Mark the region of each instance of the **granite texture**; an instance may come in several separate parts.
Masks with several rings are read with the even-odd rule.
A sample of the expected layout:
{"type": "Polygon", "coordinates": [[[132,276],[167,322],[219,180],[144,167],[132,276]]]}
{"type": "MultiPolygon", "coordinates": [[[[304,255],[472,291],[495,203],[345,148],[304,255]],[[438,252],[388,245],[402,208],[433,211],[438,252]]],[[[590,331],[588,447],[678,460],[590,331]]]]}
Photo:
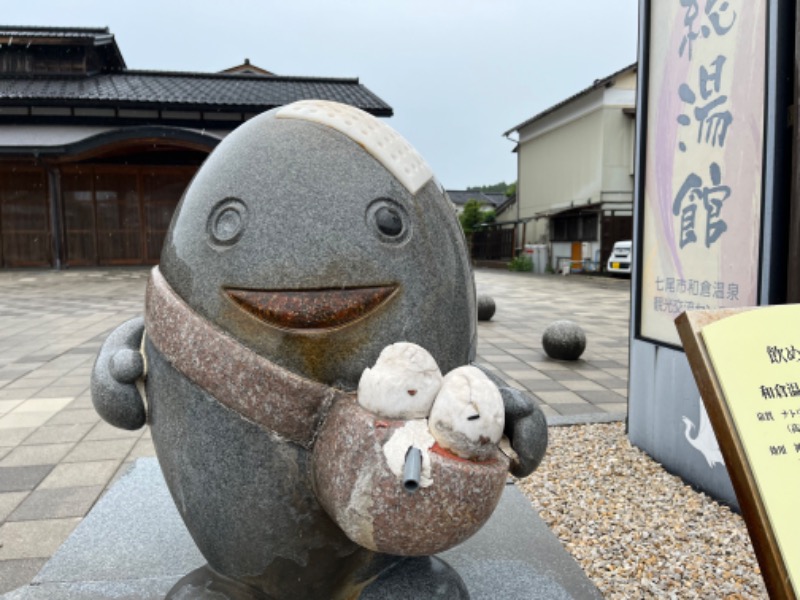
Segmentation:
{"type": "Polygon", "coordinates": [[[494,300],[491,296],[485,295],[477,295],[477,317],[479,321],[489,321],[494,315],[496,311],[496,305],[494,300]]]}
{"type": "MultiPolygon", "coordinates": [[[[309,447],[322,416],[339,392],[335,389],[298,376],[259,355],[224,333],[191,309],[168,285],[157,267],[152,272],[146,295],[146,320],[148,338],[181,374],[207,391],[217,400],[251,421],[298,444],[309,447]]],[[[157,385],[153,395],[158,396],[160,392],[157,385]]]]}
{"type": "Polygon", "coordinates": [[[377,584],[368,586],[361,595],[358,600],[407,600],[413,598],[423,598],[431,600],[470,600],[471,596],[461,576],[445,561],[437,557],[412,557],[404,560],[382,575],[377,584]]]}
{"type": "Polygon", "coordinates": [[[412,196],[386,168],[348,136],[323,125],[301,120],[276,118],[273,110],[248,121],[223,140],[196,174],[176,212],[161,256],[160,269],[168,282],[196,311],[257,353],[302,376],[345,390],[354,390],[363,369],[373,364],[384,347],[399,340],[416,343],[430,351],[444,373],[473,359],[476,336],[474,285],[464,237],[448,200],[435,179],[412,196]],[[362,290],[392,287],[397,291],[353,321],[336,327],[298,328],[291,319],[280,324],[242,308],[227,291],[272,293],[274,304],[290,305],[297,293],[324,290],[362,290]],[[378,216],[384,207],[402,221],[397,235],[387,235],[378,216]]]}
{"type": "MultiPolygon", "coordinates": [[[[318,500],[311,452],[329,413],[347,402],[363,370],[373,364],[384,347],[401,340],[425,347],[445,373],[474,359],[476,342],[475,291],[464,238],[447,197],[432,178],[413,195],[383,164],[347,135],[321,124],[295,119],[280,119],[271,111],[251,120],[227,137],[207,159],[186,191],[172,221],[158,268],[153,270],[147,292],[144,343],[146,404],[138,395],[143,380],[134,380],[138,366],[129,356],[141,342],[141,321],[125,323],[103,346],[94,369],[93,394],[99,413],[113,425],[135,429],[147,416],[156,452],[177,509],[208,564],[187,575],[169,594],[170,598],[209,597],[292,599],[358,596],[367,584],[383,590],[382,575],[393,571],[392,579],[417,577],[393,546],[359,546],[346,536],[334,510],[326,511],[318,500]]],[[[482,514],[451,522],[445,544],[422,549],[422,553],[448,547],[470,535],[491,512],[501,488],[494,484],[475,485],[488,499],[472,499],[482,514]]],[[[513,426],[518,421],[532,423],[542,414],[528,398],[527,411],[516,411],[505,424],[520,455],[542,454],[546,432],[513,426]]],[[[498,456],[498,467],[464,475],[459,485],[443,486],[440,512],[466,490],[471,479],[503,481],[508,465],[498,456]]],[[[426,586],[451,585],[448,568],[428,562],[426,586]]],[[[346,492],[347,482],[335,481],[328,488],[346,492]]],[[[518,470],[537,461],[517,462],[518,470]]],[[[391,533],[391,520],[380,527],[391,533]]]]}
{"type": "Polygon", "coordinates": [[[143,374],[144,364],[139,350],[144,329],[143,318],[137,317],[119,326],[108,337],[102,346],[95,363],[91,378],[92,401],[96,410],[105,421],[119,428],[133,430],[143,427],[146,421],[145,405],[133,382],[143,374]]]}
{"type": "Polygon", "coordinates": [[[509,460],[495,447],[491,458],[480,462],[464,460],[434,445],[423,450],[429,473],[429,486],[424,482],[413,494],[406,490],[401,479],[390,468],[384,455],[387,444],[407,424],[403,421],[381,419],[363,408],[352,398],[336,403],[328,417],[314,447],[313,466],[315,489],[322,505],[349,537],[360,545],[376,551],[402,555],[429,555],[451,548],[474,534],[490,516],[498,502],[506,481],[509,460]]]}
{"type": "Polygon", "coordinates": [[[392,296],[397,288],[393,285],[373,288],[312,290],[287,292],[280,292],[227,289],[227,294],[238,304],[261,321],[283,328],[294,330],[309,329],[326,329],[346,325],[369,314],[392,296]]]}
{"type": "Polygon", "coordinates": [[[509,387],[506,382],[496,374],[480,365],[474,365],[483,371],[487,376],[498,388],[501,394],[505,410],[505,417],[504,434],[512,442],[512,446],[516,453],[511,457],[510,472],[515,476],[521,478],[525,477],[534,471],[542,461],[546,453],[548,438],[548,424],[544,414],[538,407],[534,405],[528,395],[515,388],[509,387]]]}
{"type": "Polygon", "coordinates": [[[113,485],[34,579],[34,585],[46,582],[77,583],[112,581],[132,581],[138,579],[166,579],[169,583],[162,594],[184,573],[203,564],[204,560],[182,522],[166,487],[157,460],[150,458],[137,460],[134,466],[113,485]]]}
{"type": "Polygon", "coordinates": [[[152,435],[162,469],[176,505],[194,540],[212,568],[223,574],[240,580],[278,598],[304,598],[325,596],[342,584],[342,575],[354,573],[371,560],[371,553],[351,542],[329,517],[318,503],[311,484],[310,464],[311,454],[301,446],[293,444],[247,420],[215,399],[171,366],[148,340],[146,347],[148,358],[147,390],[150,401],[152,435]]]}
{"type": "Polygon", "coordinates": [[[549,357],[562,360],[568,360],[573,361],[578,359],[583,353],[586,347],[586,337],[582,328],[577,324],[568,320],[560,320],[554,322],[546,328],[542,336],[542,346],[549,357]]]}
{"type": "MultiPolygon", "coordinates": [[[[192,541],[171,499],[157,462],[153,457],[139,460],[102,498],[35,578],[32,584],[0,597],[4,600],[154,600],[161,599],[186,572],[202,566],[204,559],[192,541]]],[[[483,528],[469,540],[439,555],[437,561],[429,562],[427,557],[407,559],[382,569],[379,580],[363,589],[360,600],[407,600],[419,598],[451,598],[468,597],[472,600],[585,599],[597,600],[602,596],[534,511],[525,497],[514,486],[506,485],[497,509],[483,528]],[[431,571],[447,594],[436,596],[431,590],[431,571]],[[446,595],[452,592],[462,594],[465,588],[470,596],[446,595]]]]}
{"type": "Polygon", "coordinates": [[[183,524],[166,487],[157,460],[143,458],[104,495],[28,586],[6,595],[3,600],[33,600],[58,598],[65,600],[92,599],[136,600],[160,599],[184,573],[203,564],[204,560],[183,524]]]}

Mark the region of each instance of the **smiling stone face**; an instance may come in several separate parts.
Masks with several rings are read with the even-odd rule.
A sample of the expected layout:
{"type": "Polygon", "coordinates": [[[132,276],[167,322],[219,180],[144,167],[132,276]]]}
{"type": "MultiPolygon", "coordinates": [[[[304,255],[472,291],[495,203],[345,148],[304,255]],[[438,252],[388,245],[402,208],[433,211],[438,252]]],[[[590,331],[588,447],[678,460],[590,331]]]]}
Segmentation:
{"type": "Polygon", "coordinates": [[[261,355],[301,375],[352,391],[363,369],[373,364],[384,347],[400,340],[416,343],[429,351],[445,372],[472,360],[475,338],[474,286],[462,234],[451,205],[435,181],[416,166],[392,163],[394,143],[384,155],[359,136],[389,128],[359,110],[354,128],[336,127],[302,113],[284,118],[275,110],[250,120],[226,138],[209,157],[191,183],[176,213],[161,258],[161,272],[177,293],[200,314],[261,355]]]}

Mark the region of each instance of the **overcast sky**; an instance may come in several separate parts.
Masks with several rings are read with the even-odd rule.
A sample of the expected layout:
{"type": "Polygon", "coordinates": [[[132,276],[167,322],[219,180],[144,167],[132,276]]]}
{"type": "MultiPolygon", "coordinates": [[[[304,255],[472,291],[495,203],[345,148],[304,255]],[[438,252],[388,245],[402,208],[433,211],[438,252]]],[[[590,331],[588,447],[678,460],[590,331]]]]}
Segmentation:
{"type": "Polygon", "coordinates": [[[636,60],[638,0],[286,0],[279,2],[268,0],[69,0],[5,0],[1,17],[5,25],[108,26],[114,35],[129,68],[215,72],[241,63],[247,57],[256,65],[280,75],[355,77],[395,109],[389,121],[425,158],[448,190],[517,179],[513,145],[501,133],[636,60]]]}

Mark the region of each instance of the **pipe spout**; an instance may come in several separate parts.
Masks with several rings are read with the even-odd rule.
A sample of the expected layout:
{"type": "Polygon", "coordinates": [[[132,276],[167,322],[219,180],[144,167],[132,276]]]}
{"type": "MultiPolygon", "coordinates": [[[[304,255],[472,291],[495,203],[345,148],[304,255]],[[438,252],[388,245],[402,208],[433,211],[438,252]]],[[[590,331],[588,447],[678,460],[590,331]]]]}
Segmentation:
{"type": "Polygon", "coordinates": [[[403,486],[407,491],[412,493],[417,491],[420,486],[420,482],[422,455],[421,449],[411,446],[406,453],[403,475],[403,486]]]}

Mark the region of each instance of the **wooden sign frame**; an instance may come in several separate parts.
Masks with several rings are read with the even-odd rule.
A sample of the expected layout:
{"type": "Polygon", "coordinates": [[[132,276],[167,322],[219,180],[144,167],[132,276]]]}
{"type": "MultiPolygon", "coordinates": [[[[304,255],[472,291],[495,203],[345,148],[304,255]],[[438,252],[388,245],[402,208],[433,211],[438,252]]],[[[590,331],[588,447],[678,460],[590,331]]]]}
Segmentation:
{"type": "Polygon", "coordinates": [[[719,320],[756,308],[750,307],[704,311],[691,311],[682,313],[675,321],[684,349],[722,453],[758,560],[766,587],[771,599],[797,600],[771,524],[768,518],[764,502],[758,490],[754,476],[724,396],[722,389],[701,334],[704,327],[719,320]]]}

